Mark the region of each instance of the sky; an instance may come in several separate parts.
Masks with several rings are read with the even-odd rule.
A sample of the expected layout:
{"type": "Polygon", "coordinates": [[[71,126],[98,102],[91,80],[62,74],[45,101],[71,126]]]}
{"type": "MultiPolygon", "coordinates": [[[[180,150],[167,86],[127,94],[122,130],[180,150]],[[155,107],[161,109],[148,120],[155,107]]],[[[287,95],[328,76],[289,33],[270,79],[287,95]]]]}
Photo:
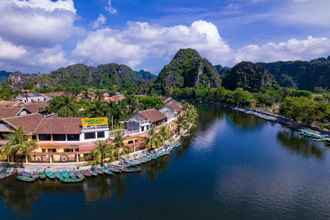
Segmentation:
{"type": "Polygon", "coordinates": [[[95,66],[100,64],[111,63],[125,64],[137,70],[144,69],[157,74],[171,59],[180,48],[193,48],[199,51],[202,56],[208,59],[214,64],[220,64],[226,66],[232,66],[241,61],[268,62],[283,60],[308,60],[320,57],[330,56],[330,0],[170,0],[0,0],[0,70],[30,72],[28,73],[49,72],[58,68],[78,63],[95,66]]]}

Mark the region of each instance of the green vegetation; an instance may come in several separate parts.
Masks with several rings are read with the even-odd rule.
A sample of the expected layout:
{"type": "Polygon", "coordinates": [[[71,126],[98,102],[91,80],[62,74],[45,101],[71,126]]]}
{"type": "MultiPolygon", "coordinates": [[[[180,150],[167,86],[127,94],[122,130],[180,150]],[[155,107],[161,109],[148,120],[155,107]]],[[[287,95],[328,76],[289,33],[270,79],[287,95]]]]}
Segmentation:
{"type": "Polygon", "coordinates": [[[2,157],[6,157],[9,161],[15,161],[15,157],[20,154],[24,156],[27,163],[28,159],[28,155],[36,146],[36,142],[32,140],[29,140],[27,136],[26,136],[21,128],[19,128],[14,133],[9,136],[9,140],[7,144],[6,143],[4,147],[2,147],[0,153],[2,157]]]}
{"type": "Polygon", "coordinates": [[[206,59],[202,58],[196,50],[190,49],[180,49],[177,53],[173,59],[169,64],[164,67],[155,83],[155,88],[167,94],[171,92],[172,87],[176,87],[180,88],[200,86],[217,87],[221,86],[221,80],[219,75],[212,65],[206,59]]]}
{"type": "Polygon", "coordinates": [[[4,83],[0,83],[0,100],[9,100],[13,98],[18,94],[12,90],[12,88],[7,84],[9,83],[2,82],[4,83]]]}
{"type": "Polygon", "coordinates": [[[163,105],[163,100],[158,96],[128,96],[123,100],[117,103],[109,103],[96,99],[92,101],[83,100],[79,100],[73,97],[62,96],[60,97],[55,97],[50,103],[48,108],[48,112],[53,112],[62,117],[104,117],[104,116],[108,117],[110,122],[116,127],[120,126],[120,121],[123,121],[127,119],[134,113],[138,111],[143,110],[150,108],[155,108],[160,109],[163,105]]]}
{"type": "Polygon", "coordinates": [[[242,88],[249,91],[253,92],[257,92],[264,89],[273,87],[277,87],[277,83],[271,74],[271,73],[266,70],[262,65],[254,64],[250,62],[241,62],[232,68],[229,72],[224,75],[224,79],[223,84],[225,88],[231,89],[242,88]]]}
{"type": "Polygon", "coordinates": [[[222,88],[187,88],[181,89],[176,87],[173,91],[172,96],[178,99],[182,99],[194,102],[215,103],[219,103],[246,108],[259,108],[276,113],[279,113],[287,117],[295,120],[299,122],[324,128],[330,129],[330,116],[329,93],[312,93],[308,91],[289,89],[271,88],[262,90],[254,93],[238,88],[232,91],[222,88]]]}

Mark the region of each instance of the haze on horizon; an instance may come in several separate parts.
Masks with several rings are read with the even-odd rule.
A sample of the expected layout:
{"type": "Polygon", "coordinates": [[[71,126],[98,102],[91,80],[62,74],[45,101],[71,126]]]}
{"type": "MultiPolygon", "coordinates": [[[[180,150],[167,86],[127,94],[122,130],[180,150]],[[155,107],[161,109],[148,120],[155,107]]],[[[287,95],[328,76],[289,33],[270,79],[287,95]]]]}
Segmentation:
{"type": "Polygon", "coordinates": [[[183,0],[179,2],[172,0],[147,1],[143,0],[96,0],[92,1],[74,0],[4,0],[0,2],[0,70],[32,72],[47,72],[70,64],[81,63],[89,65],[96,65],[106,63],[119,63],[126,64],[136,69],[144,69],[154,72],[159,72],[163,65],[169,62],[179,48],[192,48],[197,50],[214,64],[230,66],[242,60],[258,62],[268,62],[282,60],[294,60],[299,59],[306,60],[330,55],[330,1],[326,0],[217,0],[202,1],[196,0],[183,0]]]}

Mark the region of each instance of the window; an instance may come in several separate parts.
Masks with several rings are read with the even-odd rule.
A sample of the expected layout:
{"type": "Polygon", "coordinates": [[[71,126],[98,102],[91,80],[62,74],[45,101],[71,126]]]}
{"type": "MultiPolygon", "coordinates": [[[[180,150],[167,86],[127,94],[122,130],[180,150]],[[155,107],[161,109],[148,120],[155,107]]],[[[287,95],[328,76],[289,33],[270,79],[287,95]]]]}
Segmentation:
{"type": "Polygon", "coordinates": [[[89,139],[95,139],[96,137],[95,132],[88,132],[84,134],[84,136],[86,140],[89,139]]]}
{"type": "Polygon", "coordinates": [[[57,135],[53,135],[53,140],[56,141],[66,141],[66,135],[64,134],[55,134],[57,135]]]}
{"type": "Polygon", "coordinates": [[[129,145],[135,143],[133,142],[135,141],[132,140],[128,141],[128,143],[129,145]]]}
{"type": "Polygon", "coordinates": [[[72,149],[64,149],[64,152],[67,153],[74,152],[74,150],[72,149]]]}
{"type": "Polygon", "coordinates": [[[46,153],[47,152],[46,149],[42,149],[42,153],[46,153]]]}
{"type": "Polygon", "coordinates": [[[48,152],[51,153],[56,153],[56,149],[48,149],[48,152]]]}
{"type": "Polygon", "coordinates": [[[141,128],[142,133],[143,132],[144,132],[145,127],[143,125],[141,128]]]}
{"type": "Polygon", "coordinates": [[[39,134],[38,137],[39,135],[39,140],[42,141],[50,141],[51,139],[51,135],[49,134],[39,134]]]}
{"type": "Polygon", "coordinates": [[[68,141],[79,141],[80,139],[80,138],[79,134],[68,134],[67,137],[68,141]]]}
{"type": "Polygon", "coordinates": [[[32,140],[36,140],[37,139],[35,134],[34,136],[33,134],[32,139],[32,140]]]}
{"type": "Polygon", "coordinates": [[[97,138],[105,138],[105,132],[104,131],[101,131],[97,132],[97,138]]]}

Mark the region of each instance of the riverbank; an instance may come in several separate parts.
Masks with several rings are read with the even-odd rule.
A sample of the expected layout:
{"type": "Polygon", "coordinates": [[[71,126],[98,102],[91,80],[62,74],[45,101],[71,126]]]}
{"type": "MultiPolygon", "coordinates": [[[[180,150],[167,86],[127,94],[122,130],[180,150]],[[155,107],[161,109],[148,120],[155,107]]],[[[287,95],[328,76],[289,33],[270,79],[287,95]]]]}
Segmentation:
{"type": "Polygon", "coordinates": [[[320,128],[300,123],[288,118],[281,115],[276,114],[269,112],[245,108],[234,107],[226,106],[233,110],[241,112],[250,115],[252,115],[265,120],[278,123],[295,130],[310,129],[314,131],[318,132],[322,135],[330,136],[330,131],[320,129],[320,128]]]}

